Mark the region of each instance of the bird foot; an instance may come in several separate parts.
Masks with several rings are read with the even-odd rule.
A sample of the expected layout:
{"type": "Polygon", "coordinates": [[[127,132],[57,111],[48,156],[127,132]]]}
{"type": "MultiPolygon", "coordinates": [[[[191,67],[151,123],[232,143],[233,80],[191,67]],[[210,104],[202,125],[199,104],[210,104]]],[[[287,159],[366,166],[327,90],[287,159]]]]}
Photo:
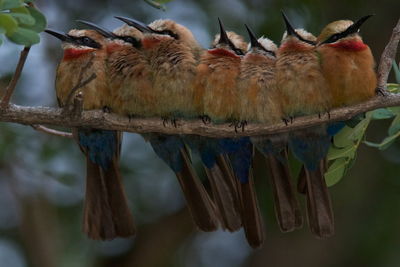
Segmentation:
{"type": "Polygon", "coordinates": [[[234,127],[235,133],[238,133],[238,129],[242,129],[242,132],[244,132],[245,128],[246,124],[247,126],[247,121],[241,121],[235,120],[234,122],[233,120],[229,126],[230,127],[234,127]]]}
{"type": "Polygon", "coordinates": [[[176,128],[177,128],[178,124],[177,123],[177,119],[174,117],[170,118],[172,117],[162,117],[163,122],[163,126],[166,127],[167,127],[167,126],[170,122],[172,126],[176,128]]]}
{"type": "Polygon", "coordinates": [[[383,88],[378,87],[375,89],[375,93],[377,96],[381,96],[383,97],[388,95],[388,91],[387,90],[383,88]]]}
{"type": "Polygon", "coordinates": [[[211,118],[207,115],[201,115],[200,117],[203,123],[206,125],[210,123],[211,123],[211,118]]]}
{"type": "Polygon", "coordinates": [[[102,111],[105,113],[111,113],[111,108],[107,106],[103,106],[102,111]]]}

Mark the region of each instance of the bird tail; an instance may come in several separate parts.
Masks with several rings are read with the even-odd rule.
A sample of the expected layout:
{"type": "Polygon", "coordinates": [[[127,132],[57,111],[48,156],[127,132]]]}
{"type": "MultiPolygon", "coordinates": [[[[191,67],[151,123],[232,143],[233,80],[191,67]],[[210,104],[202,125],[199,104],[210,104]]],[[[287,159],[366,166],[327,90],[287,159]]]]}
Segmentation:
{"type": "Polygon", "coordinates": [[[217,218],[214,204],[210,198],[204,187],[198,178],[193,169],[190,161],[189,156],[185,148],[181,148],[180,153],[182,157],[183,162],[181,171],[176,173],[176,175],[180,184],[187,203],[188,208],[193,219],[198,228],[203,231],[208,232],[216,230],[218,226],[218,222],[217,218]]]}
{"type": "MultiPolygon", "coordinates": [[[[129,209],[125,192],[123,186],[118,164],[119,154],[119,148],[121,140],[120,133],[113,133],[114,138],[112,142],[115,142],[114,158],[107,164],[107,168],[103,168],[102,164],[94,163],[88,154],[86,154],[87,175],[86,176],[86,190],[84,206],[83,225],[83,230],[90,238],[98,240],[109,240],[118,237],[128,237],[134,235],[136,231],[132,215],[129,209]]],[[[82,147],[84,151],[88,151],[86,147],[82,147]]],[[[98,139],[99,136],[88,138],[98,139]]]]}
{"type": "Polygon", "coordinates": [[[211,186],[212,191],[216,205],[218,209],[221,220],[221,224],[223,228],[231,232],[239,230],[241,226],[241,221],[236,189],[233,184],[234,180],[232,179],[232,175],[228,168],[227,164],[223,155],[219,155],[216,164],[211,168],[205,167],[206,173],[209,179],[211,186]]]}
{"type": "Polygon", "coordinates": [[[325,161],[321,160],[319,167],[315,170],[309,170],[305,167],[304,170],[306,183],[307,211],[308,218],[311,231],[318,237],[323,238],[331,237],[334,233],[334,218],[331,201],[327,186],[324,177],[325,161]]]}
{"type": "MultiPolygon", "coordinates": [[[[303,220],[297,199],[296,199],[294,191],[292,185],[290,181],[290,173],[287,161],[283,162],[274,156],[270,154],[266,157],[269,167],[273,193],[275,205],[275,211],[281,231],[284,232],[288,232],[292,231],[297,228],[302,228],[303,220]]],[[[287,159],[287,155],[286,150],[281,151],[283,159],[287,159]]]]}
{"type": "Polygon", "coordinates": [[[258,248],[263,244],[264,240],[264,230],[258,202],[254,185],[254,180],[253,175],[251,170],[249,173],[249,178],[247,183],[243,183],[238,180],[237,181],[239,196],[241,207],[242,221],[246,237],[250,246],[254,248],[258,248]]]}

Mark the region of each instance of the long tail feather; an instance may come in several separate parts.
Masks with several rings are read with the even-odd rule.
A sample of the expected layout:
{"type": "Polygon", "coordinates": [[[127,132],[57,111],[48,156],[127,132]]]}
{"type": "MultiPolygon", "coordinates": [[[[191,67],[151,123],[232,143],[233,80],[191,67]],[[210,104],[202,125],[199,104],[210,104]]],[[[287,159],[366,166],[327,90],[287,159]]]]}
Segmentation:
{"type": "Polygon", "coordinates": [[[275,206],[275,211],[281,231],[284,232],[289,232],[293,230],[302,226],[303,220],[297,199],[296,199],[294,191],[290,181],[290,173],[288,165],[282,162],[270,154],[267,158],[267,160],[271,174],[271,179],[274,198],[275,206]]]}
{"type": "Polygon", "coordinates": [[[238,208],[235,204],[235,200],[237,197],[236,192],[232,192],[229,184],[227,184],[222,171],[217,164],[212,168],[210,169],[206,167],[205,168],[208,178],[209,178],[215,202],[221,217],[221,226],[231,232],[236,231],[241,228],[241,222],[240,213],[238,208]]]}
{"type": "Polygon", "coordinates": [[[324,238],[331,237],[334,233],[334,218],[330,196],[327,187],[324,177],[324,162],[321,161],[320,166],[317,170],[312,171],[305,169],[307,185],[307,212],[310,226],[311,230],[317,237],[324,238]]]}
{"type": "Polygon", "coordinates": [[[193,219],[200,230],[208,232],[216,230],[218,226],[218,222],[215,210],[214,204],[210,198],[204,187],[198,178],[191,166],[190,160],[185,149],[183,147],[181,150],[181,155],[183,159],[183,167],[181,172],[177,172],[176,175],[180,184],[188,206],[190,212],[193,219]]]}
{"type": "Polygon", "coordinates": [[[264,233],[264,229],[259,207],[255,190],[254,185],[254,179],[252,173],[250,173],[248,183],[242,183],[239,181],[237,181],[239,191],[239,195],[241,203],[242,222],[247,240],[250,246],[254,248],[258,248],[263,244],[265,237],[264,233]]]}

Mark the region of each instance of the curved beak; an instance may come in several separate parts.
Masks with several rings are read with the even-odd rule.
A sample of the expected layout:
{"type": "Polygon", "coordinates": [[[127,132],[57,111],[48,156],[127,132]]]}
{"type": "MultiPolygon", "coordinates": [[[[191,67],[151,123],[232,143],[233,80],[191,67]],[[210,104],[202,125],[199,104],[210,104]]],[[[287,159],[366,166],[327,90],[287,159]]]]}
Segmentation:
{"type": "Polygon", "coordinates": [[[286,29],[288,35],[297,36],[297,34],[295,30],[291,24],[287,17],[283,11],[281,11],[284,21],[285,21],[286,29]]]}
{"type": "Polygon", "coordinates": [[[103,36],[107,38],[116,38],[115,34],[114,34],[110,31],[91,22],[86,21],[82,20],[76,20],[76,21],[85,25],[93,29],[103,36]]]}
{"type": "Polygon", "coordinates": [[[245,24],[245,26],[249,35],[250,39],[251,47],[254,47],[263,48],[263,47],[258,41],[255,35],[251,29],[245,24]]]}
{"type": "Polygon", "coordinates": [[[358,32],[360,28],[370,17],[374,16],[372,13],[371,15],[367,15],[362,17],[353,24],[348,28],[348,34],[350,34],[358,32]]]}
{"type": "Polygon", "coordinates": [[[48,29],[45,29],[45,32],[51,35],[64,42],[71,42],[72,40],[67,34],[63,33],[48,29]]]}
{"type": "Polygon", "coordinates": [[[230,40],[228,37],[228,36],[224,28],[222,21],[221,21],[219,17],[218,19],[220,28],[220,39],[218,43],[223,44],[227,44],[229,45],[231,41],[230,40]]]}
{"type": "Polygon", "coordinates": [[[125,17],[118,16],[114,16],[114,18],[115,18],[122,21],[128,25],[134,27],[140,31],[144,33],[158,33],[156,32],[145,24],[141,22],[134,19],[129,18],[125,17]]]}

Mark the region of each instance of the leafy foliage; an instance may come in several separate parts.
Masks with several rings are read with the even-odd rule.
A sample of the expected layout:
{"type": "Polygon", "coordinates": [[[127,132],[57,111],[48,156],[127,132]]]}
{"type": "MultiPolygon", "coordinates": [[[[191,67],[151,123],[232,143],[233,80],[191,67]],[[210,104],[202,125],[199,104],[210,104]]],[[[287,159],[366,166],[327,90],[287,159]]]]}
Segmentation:
{"type": "MultiPolygon", "coordinates": [[[[47,23],[44,15],[31,4],[32,0],[0,0],[0,34],[4,34],[10,41],[20,45],[29,46],[39,43],[40,40],[39,33],[45,29],[47,23]]],[[[3,40],[0,37],[0,46],[3,40]]]]}
{"type": "MultiPolygon", "coordinates": [[[[356,152],[360,144],[363,143],[369,146],[383,150],[389,147],[400,135],[400,107],[391,107],[387,108],[382,108],[366,113],[365,118],[358,122],[354,127],[350,126],[347,126],[338,133],[335,137],[332,145],[328,154],[329,168],[325,174],[325,178],[328,186],[331,186],[340,181],[349,169],[356,158],[356,152]],[[379,143],[376,143],[364,140],[365,133],[369,124],[373,120],[384,120],[386,119],[392,119],[392,122],[388,130],[388,136],[379,143]]],[[[387,88],[390,93],[400,93],[400,73],[399,66],[393,61],[393,68],[398,84],[387,84],[387,88]]]]}
{"type": "Polygon", "coordinates": [[[165,4],[170,2],[173,0],[144,0],[145,2],[155,8],[160,9],[163,11],[166,11],[166,7],[165,4]]]}

